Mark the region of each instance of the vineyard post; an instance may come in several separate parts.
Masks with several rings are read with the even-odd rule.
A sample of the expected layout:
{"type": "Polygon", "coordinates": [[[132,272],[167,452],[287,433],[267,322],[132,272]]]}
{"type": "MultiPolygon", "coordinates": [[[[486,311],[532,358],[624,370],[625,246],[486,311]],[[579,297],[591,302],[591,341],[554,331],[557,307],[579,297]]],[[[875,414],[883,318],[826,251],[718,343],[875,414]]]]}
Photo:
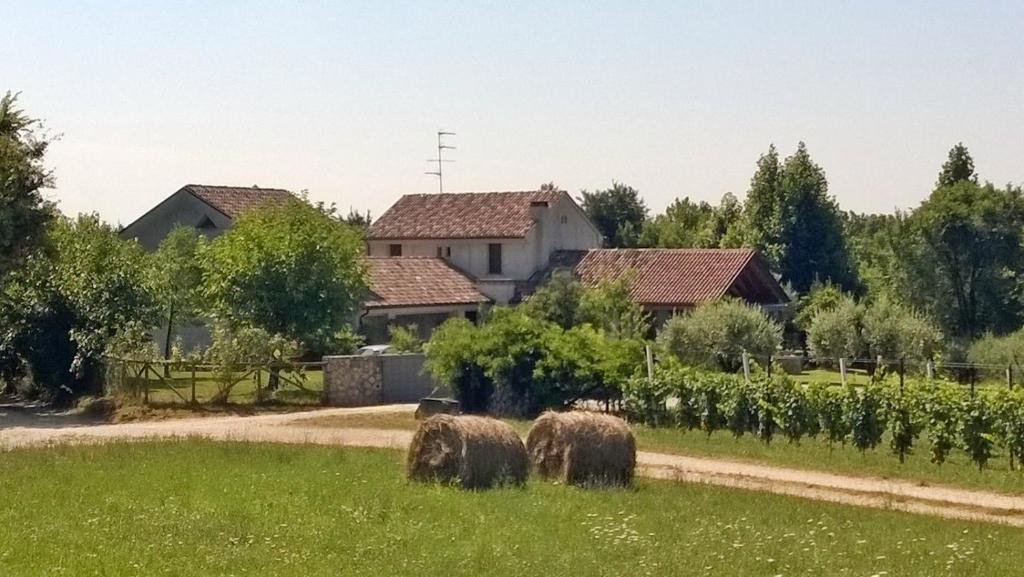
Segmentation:
{"type": "Polygon", "coordinates": [[[972,362],[969,366],[970,382],[970,387],[971,397],[974,398],[976,391],[976,367],[972,362]]]}
{"type": "Polygon", "coordinates": [[[196,363],[194,360],[191,365],[191,380],[190,378],[191,386],[191,404],[196,404],[196,363]]]}
{"type": "Polygon", "coordinates": [[[841,378],[841,382],[844,387],[847,383],[846,365],[844,357],[839,357],[839,366],[841,378]]]}
{"type": "Polygon", "coordinates": [[[769,355],[768,357],[767,366],[767,376],[769,380],[772,378],[772,373],[773,355],[769,355]]]}
{"type": "Polygon", "coordinates": [[[929,359],[926,364],[926,377],[930,384],[934,379],[934,360],[929,359]]]}
{"type": "Polygon", "coordinates": [[[901,399],[904,391],[905,360],[902,357],[899,362],[899,384],[901,399]]]}
{"type": "Polygon", "coordinates": [[[1009,390],[1013,390],[1013,369],[1012,365],[1008,365],[1006,371],[1007,385],[1009,390]]]}
{"type": "Polygon", "coordinates": [[[742,363],[745,380],[749,383],[750,381],[750,360],[749,355],[745,349],[742,353],[742,363]]]}

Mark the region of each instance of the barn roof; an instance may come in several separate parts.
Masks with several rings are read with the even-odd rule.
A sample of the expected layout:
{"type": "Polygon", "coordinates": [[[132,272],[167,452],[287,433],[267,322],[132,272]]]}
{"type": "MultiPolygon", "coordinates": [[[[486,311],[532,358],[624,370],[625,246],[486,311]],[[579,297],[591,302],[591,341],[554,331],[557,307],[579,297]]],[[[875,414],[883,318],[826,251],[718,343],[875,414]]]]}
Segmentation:
{"type": "Polygon", "coordinates": [[[631,294],[636,301],[644,306],[686,307],[728,296],[733,296],[761,304],[779,304],[788,302],[788,297],[757,252],[751,249],[595,249],[587,251],[562,251],[552,258],[553,265],[570,267],[585,285],[593,285],[603,280],[612,279],[628,274],[632,275],[631,294]]]}

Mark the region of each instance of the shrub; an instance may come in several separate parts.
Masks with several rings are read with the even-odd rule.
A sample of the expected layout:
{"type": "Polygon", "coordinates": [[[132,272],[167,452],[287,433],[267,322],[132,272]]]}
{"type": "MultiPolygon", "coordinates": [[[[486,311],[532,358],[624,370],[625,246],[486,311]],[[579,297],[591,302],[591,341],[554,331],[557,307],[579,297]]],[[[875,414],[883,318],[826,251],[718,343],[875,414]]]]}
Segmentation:
{"type": "Polygon", "coordinates": [[[872,356],[891,360],[904,359],[915,361],[925,361],[931,359],[941,346],[942,335],[938,328],[928,319],[916,311],[883,297],[866,308],[863,315],[863,338],[872,356]]]}
{"type": "Polygon", "coordinates": [[[997,365],[1007,367],[1012,367],[1019,375],[1024,368],[1024,328],[1004,336],[996,336],[991,333],[986,334],[971,345],[968,351],[968,358],[972,363],[997,365]]]}
{"type": "Polygon", "coordinates": [[[863,308],[850,297],[844,297],[834,308],[820,311],[814,316],[807,334],[809,347],[812,355],[824,359],[857,358],[866,353],[866,344],[863,339],[861,329],[863,314],[863,308]]]}
{"type": "Polygon", "coordinates": [[[689,314],[676,316],[668,321],[658,336],[660,348],[684,362],[707,368],[735,372],[740,368],[743,351],[758,357],[767,357],[775,352],[781,344],[781,327],[769,318],[756,306],[733,299],[724,299],[701,305],[689,314]]]}
{"type": "Polygon", "coordinates": [[[418,327],[415,323],[407,326],[397,325],[393,325],[389,327],[390,339],[390,349],[395,352],[404,353],[417,353],[422,351],[423,347],[423,343],[418,334],[418,327]]]}
{"type": "Polygon", "coordinates": [[[0,301],[0,356],[7,359],[4,378],[26,377],[21,381],[29,386],[23,392],[62,402],[85,392],[97,392],[101,381],[101,358],[115,337],[136,325],[153,326],[156,321],[153,291],[146,275],[148,257],[136,243],[121,240],[114,229],[94,215],[81,215],[75,219],[57,219],[47,231],[47,247],[33,254],[24,267],[5,280],[0,301]]]}

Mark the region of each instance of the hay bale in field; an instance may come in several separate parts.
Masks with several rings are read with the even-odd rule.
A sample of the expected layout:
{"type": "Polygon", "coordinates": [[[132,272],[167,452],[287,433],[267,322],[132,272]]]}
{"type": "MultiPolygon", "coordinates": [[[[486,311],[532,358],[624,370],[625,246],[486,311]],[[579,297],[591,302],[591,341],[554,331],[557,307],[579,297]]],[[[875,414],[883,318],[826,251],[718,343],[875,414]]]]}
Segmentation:
{"type": "Polygon", "coordinates": [[[546,412],[536,420],[527,437],[527,450],[532,464],[542,477],[559,480],[565,483],[584,486],[603,485],[628,485],[632,482],[636,461],[636,446],[635,439],[627,424],[621,419],[609,415],[587,412],[572,412],[564,413],[546,412]]]}
{"type": "Polygon", "coordinates": [[[435,415],[422,422],[413,439],[409,449],[407,465],[409,479],[424,481],[438,481],[457,484],[465,488],[487,488],[501,483],[524,484],[529,466],[525,448],[519,436],[511,426],[499,420],[483,417],[467,416],[435,415]]]}

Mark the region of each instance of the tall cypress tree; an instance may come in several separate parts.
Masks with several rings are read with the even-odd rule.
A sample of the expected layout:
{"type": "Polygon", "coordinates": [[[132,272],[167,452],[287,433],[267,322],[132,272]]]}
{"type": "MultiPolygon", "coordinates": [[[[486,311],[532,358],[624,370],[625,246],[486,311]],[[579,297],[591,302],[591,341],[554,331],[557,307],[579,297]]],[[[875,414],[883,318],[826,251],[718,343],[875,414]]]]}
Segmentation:
{"type": "Polygon", "coordinates": [[[767,153],[760,156],[744,205],[744,229],[743,235],[745,244],[757,249],[776,270],[782,257],[781,207],[783,202],[781,187],[781,166],[775,146],[771,145],[767,153]]]}
{"type": "Polygon", "coordinates": [[[961,141],[949,151],[947,160],[943,165],[938,177],[937,184],[937,188],[953,185],[961,181],[969,181],[973,183],[978,183],[977,173],[975,173],[974,162],[966,146],[961,141]]]}
{"type": "Polygon", "coordinates": [[[780,187],[783,200],[780,211],[781,229],[781,243],[784,248],[779,265],[782,282],[788,282],[800,293],[807,292],[815,281],[829,281],[849,290],[856,287],[857,281],[844,234],[840,211],[835,199],[828,194],[828,184],[824,171],[811,158],[804,143],[800,141],[796,152],[784,161],[780,179],[780,187]]]}

